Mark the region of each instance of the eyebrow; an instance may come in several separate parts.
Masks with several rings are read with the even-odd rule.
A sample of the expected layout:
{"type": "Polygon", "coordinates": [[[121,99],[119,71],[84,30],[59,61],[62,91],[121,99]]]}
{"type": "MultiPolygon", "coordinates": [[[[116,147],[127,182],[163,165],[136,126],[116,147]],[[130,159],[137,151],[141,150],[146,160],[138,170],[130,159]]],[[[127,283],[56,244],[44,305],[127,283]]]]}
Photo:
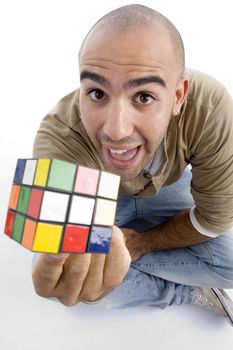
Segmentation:
{"type": "Polygon", "coordinates": [[[86,71],[81,72],[80,77],[80,81],[84,80],[85,79],[89,79],[102,85],[108,87],[110,86],[110,82],[104,77],[103,76],[93,72],[88,71],[84,70],[86,71]]]}
{"type": "MultiPolygon", "coordinates": [[[[133,88],[139,86],[145,85],[151,83],[155,83],[159,85],[164,88],[168,87],[167,86],[165,81],[160,76],[156,75],[151,75],[143,77],[140,78],[132,79],[124,83],[124,87],[127,89],[128,88],[133,88]]],[[[85,70],[81,72],[80,77],[80,81],[84,80],[85,79],[89,79],[102,85],[108,87],[111,85],[109,81],[103,76],[99,74],[85,70]]]]}
{"type": "Polygon", "coordinates": [[[144,85],[151,83],[155,83],[165,88],[167,87],[166,83],[160,76],[154,75],[149,75],[144,77],[130,80],[123,85],[127,88],[131,88],[139,86],[144,85]]]}

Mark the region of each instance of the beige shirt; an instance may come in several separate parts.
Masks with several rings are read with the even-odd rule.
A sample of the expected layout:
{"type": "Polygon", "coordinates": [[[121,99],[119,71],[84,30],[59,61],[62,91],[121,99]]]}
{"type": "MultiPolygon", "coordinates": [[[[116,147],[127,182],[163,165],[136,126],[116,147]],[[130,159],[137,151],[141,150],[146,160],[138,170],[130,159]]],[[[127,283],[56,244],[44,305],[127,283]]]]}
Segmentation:
{"type": "MultiPolygon", "coordinates": [[[[207,230],[216,233],[220,233],[232,227],[233,223],[233,100],[222,84],[211,77],[199,72],[188,70],[190,85],[187,98],[182,107],[180,114],[171,119],[163,145],[162,164],[148,185],[142,175],[131,181],[121,182],[120,195],[128,194],[137,195],[155,195],[162,186],[173,183],[179,179],[184,169],[190,163],[192,167],[192,176],[191,191],[196,205],[195,216],[198,222],[207,230]]],[[[59,101],[55,107],[43,120],[35,140],[33,154],[34,158],[56,158],[95,168],[105,169],[96,150],[87,135],[79,116],[79,90],[76,90],[59,101]]]]}

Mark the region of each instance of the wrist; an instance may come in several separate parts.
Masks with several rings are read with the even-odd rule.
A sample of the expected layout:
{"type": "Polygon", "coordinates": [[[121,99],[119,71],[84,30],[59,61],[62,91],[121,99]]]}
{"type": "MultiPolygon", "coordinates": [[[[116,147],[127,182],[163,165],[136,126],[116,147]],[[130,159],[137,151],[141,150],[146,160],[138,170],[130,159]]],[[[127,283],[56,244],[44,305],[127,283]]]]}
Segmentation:
{"type": "Polygon", "coordinates": [[[140,246],[140,249],[142,253],[142,255],[150,253],[157,251],[156,241],[155,236],[155,228],[152,229],[144,232],[145,233],[139,234],[138,235],[138,246],[140,246]]]}

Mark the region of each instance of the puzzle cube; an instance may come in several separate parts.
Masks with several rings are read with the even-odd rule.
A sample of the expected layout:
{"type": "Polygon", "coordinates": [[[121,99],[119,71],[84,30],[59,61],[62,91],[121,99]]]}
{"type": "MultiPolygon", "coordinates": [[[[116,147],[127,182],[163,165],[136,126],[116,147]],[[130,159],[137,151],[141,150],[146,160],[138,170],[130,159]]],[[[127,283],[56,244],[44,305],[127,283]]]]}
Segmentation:
{"type": "Polygon", "coordinates": [[[61,252],[76,253],[108,253],[112,234],[112,228],[115,219],[116,203],[120,181],[120,177],[105,171],[93,169],[56,159],[18,159],[10,196],[4,233],[28,249],[36,252],[57,253],[61,252]]]}

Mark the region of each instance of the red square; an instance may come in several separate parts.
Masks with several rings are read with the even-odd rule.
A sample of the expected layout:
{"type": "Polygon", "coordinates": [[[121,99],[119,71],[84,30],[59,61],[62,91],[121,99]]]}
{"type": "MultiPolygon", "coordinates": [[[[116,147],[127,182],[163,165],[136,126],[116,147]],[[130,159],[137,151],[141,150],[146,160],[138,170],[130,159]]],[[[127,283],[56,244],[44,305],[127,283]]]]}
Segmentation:
{"type": "Polygon", "coordinates": [[[85,253],[86,251],[87,242],[89,233],[89,227],[76,225],[66,225],[65,233],[62,248],[62,252],[64,252],[85,253]]]}
{"type": "Polygon", "coordinates": [[[15,216],[13,212],[9,211],[8,211],[6,220],[5,225],[4,233],[11,237],[14,223],[15,216]]]}
{"type": "Polygon", "coordinates": [[[28,208],[27,213],[27,215],[32,217],[38,219],[40,211],[43,194],[43,191],[33,188],[31,191],[28,208]]]}

